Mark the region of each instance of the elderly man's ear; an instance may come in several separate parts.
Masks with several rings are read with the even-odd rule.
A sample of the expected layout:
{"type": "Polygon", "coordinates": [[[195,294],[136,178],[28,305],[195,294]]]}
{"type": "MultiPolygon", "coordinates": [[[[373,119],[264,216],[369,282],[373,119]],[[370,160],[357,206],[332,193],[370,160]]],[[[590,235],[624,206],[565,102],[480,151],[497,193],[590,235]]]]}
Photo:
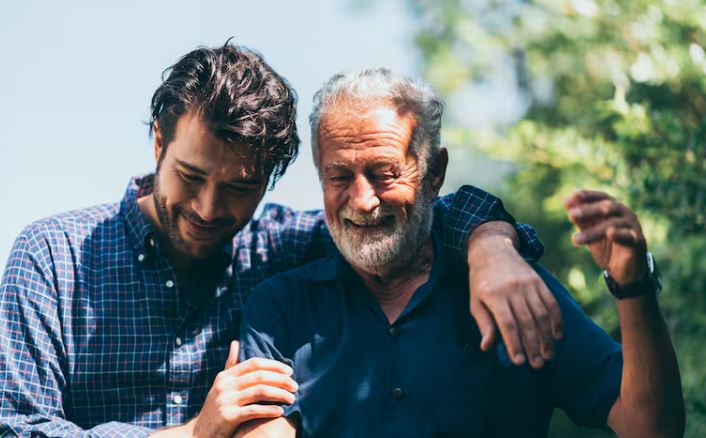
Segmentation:
{"type": "Polygon", "coordinates": [[[435,196],[438,194],[444,182],[448,161],[448,153],[446,147],[440,147],[436,160],[430,163],[429,172],[430,183],[435,196]]]}

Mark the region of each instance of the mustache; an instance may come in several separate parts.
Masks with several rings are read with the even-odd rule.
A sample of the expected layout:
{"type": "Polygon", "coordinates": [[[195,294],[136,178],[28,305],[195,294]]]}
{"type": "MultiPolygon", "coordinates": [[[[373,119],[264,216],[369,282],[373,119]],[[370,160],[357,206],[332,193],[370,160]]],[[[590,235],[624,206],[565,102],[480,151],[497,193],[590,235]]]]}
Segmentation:
{"type": "Polygon", "coordinates": [[[347,206],[342,209],[339,213],[339,218],[343,224],[346,219],[347,220],[358,225],[364,225],[366,226],[377,225],[391,217],[397,219],[396,211],[392,208],[384,204],[380,205],[370,212],[361,213],[347,206]]]}
{"type": "Polygon", "coordinates": [[[236,219],[231,218],[225,219],[227,218],[218,219],[210,221],[207,221],[201,218],[196,212],[180,209],[179,213],[186,217],[190,221],[194,223],[199,226],[206,228],[223,228],[231,226],[236,223],[236,219]]]}

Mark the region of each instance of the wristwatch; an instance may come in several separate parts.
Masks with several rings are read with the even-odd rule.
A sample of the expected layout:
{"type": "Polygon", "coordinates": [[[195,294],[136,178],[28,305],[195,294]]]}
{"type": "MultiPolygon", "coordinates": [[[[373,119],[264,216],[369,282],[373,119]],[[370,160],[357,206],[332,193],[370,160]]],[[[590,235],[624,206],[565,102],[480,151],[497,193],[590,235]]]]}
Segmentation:
{"type": "Polygon", "coordinates": [[[648,274],[644,279],[627,284],[621,285],[618,283],[604,270],[603,275],[608,288],[612,295],[619,299],[635,297],[651,294],[657,295],[662,289],[662,285],[661,276],[658,268],[651,253],[646,253],[648,269],[648,274]]]}

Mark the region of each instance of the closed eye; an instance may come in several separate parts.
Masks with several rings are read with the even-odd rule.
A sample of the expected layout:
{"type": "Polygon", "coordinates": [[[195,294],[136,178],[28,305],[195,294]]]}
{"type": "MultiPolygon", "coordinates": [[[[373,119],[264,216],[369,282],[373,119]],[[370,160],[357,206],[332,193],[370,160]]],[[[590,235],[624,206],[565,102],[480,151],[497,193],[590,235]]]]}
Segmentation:
{"type": "Polygon", "coordinates": [[[232,185],[227,185],[226,188],[229,192],[236,194],[244,194],[252,192],[256,187],[252,186],[232,185]]]}
{"type": "Polygon", "coordinates": [[[184,181],[191,184],[192,183],[197,183],[202,181],[203,180],[201,177],[194,175],[189,174],[179,171],[177,171],[178,176],[184,181]]]}

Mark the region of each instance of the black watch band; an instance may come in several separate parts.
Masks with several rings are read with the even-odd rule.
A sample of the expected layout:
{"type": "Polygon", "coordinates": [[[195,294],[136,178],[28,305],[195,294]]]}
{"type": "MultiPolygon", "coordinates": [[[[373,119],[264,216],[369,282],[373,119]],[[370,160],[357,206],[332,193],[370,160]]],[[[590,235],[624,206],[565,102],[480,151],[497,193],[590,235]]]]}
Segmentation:
{"type": "Polygon", "coordinates": [[[606,271],[603,271],[604,278],[609,290],[617,299],[621,299],[635,297],[652,294],[658,294],[662,288],[661,277],[657,266],[651,253],[647,253],[648,274],[644,279],[632,283],[621,285],[614,280],[606,271]]]}

